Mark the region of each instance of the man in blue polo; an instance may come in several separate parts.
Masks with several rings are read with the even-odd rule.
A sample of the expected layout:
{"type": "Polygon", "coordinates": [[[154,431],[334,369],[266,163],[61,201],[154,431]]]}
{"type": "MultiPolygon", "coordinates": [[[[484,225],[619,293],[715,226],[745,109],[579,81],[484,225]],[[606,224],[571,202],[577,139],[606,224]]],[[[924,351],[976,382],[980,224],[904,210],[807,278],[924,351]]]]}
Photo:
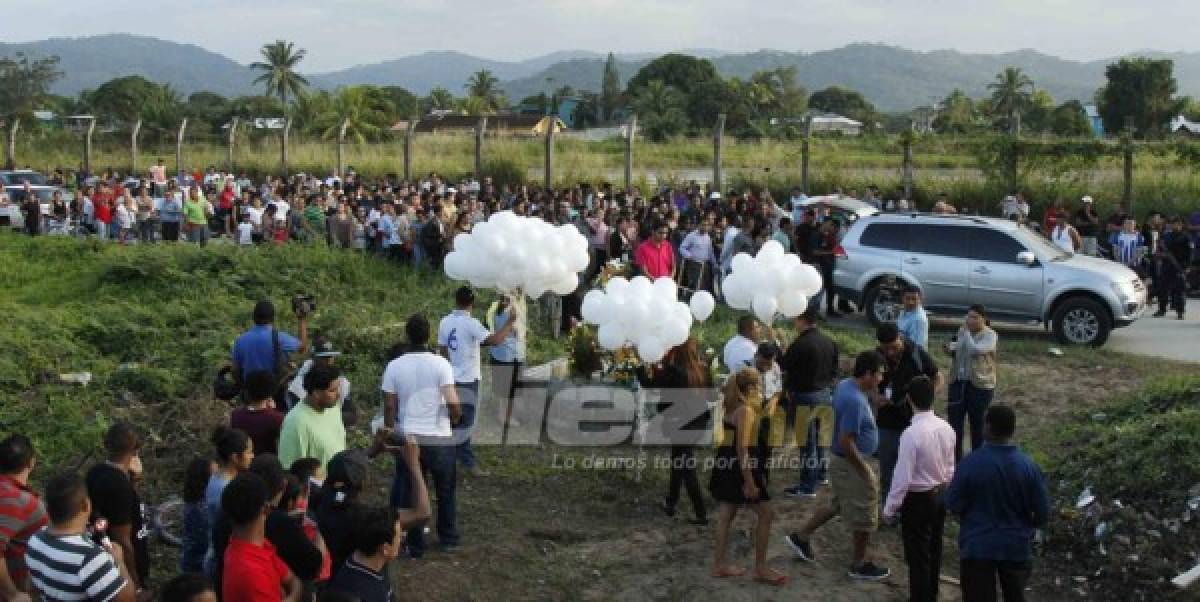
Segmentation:
{"type": "Polygon", "coordinates": [[[235,379],[243,379],[252,372],[262,370],[272,373],[279,383],[286,377],[288,354],[293,353],[305,353],[308,347],[307,314],[296,313],[299,324],[299,339],[287,333],[275,330],[275,307],[269,300],[261,300],[255,305],[253,313],[254,326],[237,338],[234,344],[232,354],[233,372],[235,379]],[[276,337],[278,342],[278,355],[275,350],[275,341],[276,337]]]}

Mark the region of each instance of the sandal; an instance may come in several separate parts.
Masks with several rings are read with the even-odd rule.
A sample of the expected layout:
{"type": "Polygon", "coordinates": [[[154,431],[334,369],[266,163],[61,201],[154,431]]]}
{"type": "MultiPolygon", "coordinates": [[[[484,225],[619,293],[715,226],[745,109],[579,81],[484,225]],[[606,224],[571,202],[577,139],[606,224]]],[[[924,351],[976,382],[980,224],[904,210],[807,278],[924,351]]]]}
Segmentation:
{"type": "Polygon", "coordinates": [[[769,575],[756,574],[752,579],[756,582],[778,587],[786,586],[789,583],[790,579],[789,575],[772,571],[769,575]]]}

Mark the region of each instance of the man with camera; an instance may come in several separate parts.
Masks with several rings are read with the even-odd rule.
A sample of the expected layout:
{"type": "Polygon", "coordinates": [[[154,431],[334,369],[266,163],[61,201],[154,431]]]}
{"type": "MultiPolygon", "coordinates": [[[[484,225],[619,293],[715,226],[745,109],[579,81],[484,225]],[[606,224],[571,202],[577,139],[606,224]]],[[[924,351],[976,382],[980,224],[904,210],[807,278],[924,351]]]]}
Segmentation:
{"type": "MultiPolygon", "coordinates": [[[[260,370],[271,372],[279,384],[285,383],[289,372],[289,353],[307,353],[308,345],[307,317],[315,308],[315,302],[311,297],[298,295],[291,301],[299,326],[299,339],[275,328],[275,309],[273,303],[267,300],[261,300],[255,305],[253,313],[254,326],[237,338],[232,349],[232,373],[236,382],[242,383],[249,373],[260,370]]],[[[277,395],[276,402],[282,407],[284,399],[277,395]]]]}

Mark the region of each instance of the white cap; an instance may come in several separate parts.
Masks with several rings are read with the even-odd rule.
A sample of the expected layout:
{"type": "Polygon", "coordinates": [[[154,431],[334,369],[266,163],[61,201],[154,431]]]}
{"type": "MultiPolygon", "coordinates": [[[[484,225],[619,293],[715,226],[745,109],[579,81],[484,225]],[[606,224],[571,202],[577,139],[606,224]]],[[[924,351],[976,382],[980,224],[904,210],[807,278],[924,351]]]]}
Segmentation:
{"type": "Polygon", "coordinates": [[[709,198],[711,200],[718,200],[722,198],[722,197],[721,193],[717,191],[714,191],[710,193],[709,198]]]}
{"type": "Polygon", "coordinates": [[[1093,198],[1090,196],[1085,196],[1081,198],[1082,202],[1089,203],[1093,202],[1093,198]]]}

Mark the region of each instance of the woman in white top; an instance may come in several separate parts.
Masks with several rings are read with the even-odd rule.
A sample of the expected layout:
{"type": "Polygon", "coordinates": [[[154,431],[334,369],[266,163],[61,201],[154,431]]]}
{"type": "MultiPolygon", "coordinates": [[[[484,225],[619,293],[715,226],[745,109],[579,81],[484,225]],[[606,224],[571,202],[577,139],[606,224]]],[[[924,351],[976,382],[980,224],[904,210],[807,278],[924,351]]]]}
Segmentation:
{"type": "Polygon", "coordinates": [[[1057,220],[1054,228],[1051,233],[1051,239],[1054,244],[1066,251],[1073,253],[1078,251],[1082,245],[1082,240],[1076,229],[1065,218],[1057,220]]]}

